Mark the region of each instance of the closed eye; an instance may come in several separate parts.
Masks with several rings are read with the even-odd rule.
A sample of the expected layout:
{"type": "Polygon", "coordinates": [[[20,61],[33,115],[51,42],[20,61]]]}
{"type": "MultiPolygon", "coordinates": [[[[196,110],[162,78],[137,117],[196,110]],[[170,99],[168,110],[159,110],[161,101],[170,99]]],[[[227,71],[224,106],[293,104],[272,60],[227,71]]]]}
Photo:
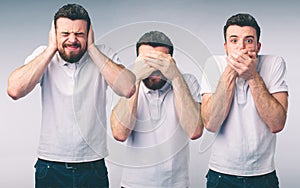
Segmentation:
{"type": "Polygon", "coordinates": [[[65,37],[69,35],[71,33],[67,32],[61,32],[61,35],[65,37]]]}
{"type": "Polygon", "coordinates": [[[84,35],[84,33],[82,32],[75,32],[75,34],[74,32],[75,36],[79,37],[83,37],[84,35]]]}

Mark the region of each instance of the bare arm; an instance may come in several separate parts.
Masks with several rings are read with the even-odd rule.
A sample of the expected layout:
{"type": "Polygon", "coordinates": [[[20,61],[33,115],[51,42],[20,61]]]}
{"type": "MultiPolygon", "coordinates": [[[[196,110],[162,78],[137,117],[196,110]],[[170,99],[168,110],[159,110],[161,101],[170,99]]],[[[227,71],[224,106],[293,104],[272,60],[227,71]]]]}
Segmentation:
{"type": "Polygon", "coordinates": [[[131,133],[134,127],[136,122],[137,108],[138,97],[139,85],[141,83],[137,83],[136,87],[136,91],[131,98],[127,99],[125,98],[121,98],[113,109],[111,115],[110,121],[113,137],[117,140],[122,142],[126,140],[131,133]]]}
{"type": "Polygon", "coordinates": [[[166,78],[171,81],[174,90],[175,98],[175,104],[179,119],[182,127],[191,139],[195,139],[199,138],[202,134],[203,129],[203,125],[202,120],[200,114],[200,103],[196,102],[193,98],[185,81],[182,75],[178,69],[174,60],[170,54],[161,53],[156,51],[154,51],[146,55],[147,59],[147,64],[156,69],[161,71],[166,78]]]}
{"type": "Polygon", "coordinates": [[[41,78],[51,60],[53,56],[57,50],[56,39],[54,24],[53,23],[50,31],[49,34],[49,42],[48,46],[44,52],[43,52],[27,64],[22,66],[11,73],[8,80],[8,85],[7,92],[9,96],[16,100],[27,95],[28,93],[32,91],[37,84],[41,78]]]}
{"type": "Polygon", "coordinates": [[[135,125],[136,121],[138,97],[139,89],[141,80],[142,80],[148,77],[155,69],[152,68],[147,65],[141,57],[141,54],[136,60],[133,70],[136,76],[137,81],[135,93],[133,95],[130,99],[122,98],[118,101],[117,105],[113,108],[110,120],[111,125],[112,133],[115,139],[122,142],[126,140],[131,133],[135,125]]]}
{"type": "Polygon", "coordinates": [[[264,82],[260,76],[260,75],[256,74],[256,75],[253,79],[249,80],[249,84],[251,91],[256,107],[257,110],[260,116],[267,125],[272,133],[276,133],[281,131],[284,127],[286,121],[288,105],[288,96],[287,92],[280,92],[272,94],[270,94],[265,85],[264,82]]]}
{"type": "Polygon", "coordinates": [[[203,94],[202,99],[202,103],[201,114],[203,119],[204,125],[206,129],[213,132],[217,132],[220,128],[223,122],[226,118],[229,112],[233,97],[234,96],[235,82],[237,75],[235,71],[230,67],[226,66],[225,70],[221,76],[216,90],[215,93],[211,94],[203,94]]]}
{"type": "Polygon", "coordinates": [[[256,68],[258,61],[256,52],[246,52],[248,51],[240,53],[233,53],[228,60],[229,65],[234,69],[235,69],[239,76],[243,78],[248,81],[255,104],[257,110],[260,116],[269,128],[272,133],[276,133],[281,131],[284,127],[286,120],[288,105],[288,96],[287,92],[281,92],[270,94],[265,85],[264,81],[258,73],[256,68]]]}
{"type": "Polygon", "coordinates": [[[109,85],[113,90],[115,93],[121,96],[124,96],[128,98],[132,96],[135,91],[135,75],[130,71],[123,66],[119,64],[117,64],[107,57],[100,51],[97,48],[94,43],[94,35],[92,27],[91,27],[89,31],[88,42],[88,52],[90,56],[93,61],[98,67],[101,73],[109,85]]]}
{"type": "Polygon", "coordinates": [[[200,113],[201,106],[200,103],[194,101],[194,100],[184,79],[180,73],[176,78],[173,79],[172,84],[174,90],[175,98],[175,103],[179,119],[183,128],[189,136],[191,139],[195,139],[200,138],[203,132],[203,125],[200,113]]]}

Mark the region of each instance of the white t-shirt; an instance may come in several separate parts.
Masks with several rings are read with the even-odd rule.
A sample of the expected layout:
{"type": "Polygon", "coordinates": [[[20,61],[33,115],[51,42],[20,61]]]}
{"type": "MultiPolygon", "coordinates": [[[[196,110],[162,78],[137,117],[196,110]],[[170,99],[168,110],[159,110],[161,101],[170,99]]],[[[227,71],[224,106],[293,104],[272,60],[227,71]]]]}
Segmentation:
{"type": "MultiPolygon", "coordinates": [[[[128,188],[181,188],[189,186],[189,167],[189,139],[180,124],[176,111],[174,93],[171,85],[167,83],[159,90],[150,90],[141,82],[138,99],[137,119],[135,127],[127,141],[127,150],[125,154],[128,168],[124,168],[123,171],[121,186],[128,188]]],[[[186,74],[183,75],[195,101],[201,102],[200,90],[200,86],[197,80],[193,75],[186,74]]]]}
{"type": "MultiPolygon", "coordinates": [[[[236,80],[236,87],[230,111],[221,128],[217,134],[215,141],[213,145],[209,164],[209,168],[218,172],[240,176],[249,176],[262,175],[271,172],[275,170],[274,159],[276,140],[276,134],[272,134],[257,112],[251,92],[247,81],[238,77],[236,80]]],[[[285,80],[286,72],[286,66],[283,58],[275,56],[265,55],[259,55],[259,61],[257,67],[257,71],[264,81],[267,88],[270,93],[283,92],[287,92],[288,88],[285,80]]],[[[214,93],[218,83],[218,81],[227,64],[225,56],[214,56],[207,61],[202,82],[202,87],[201,94],[210,93],[214,93]]]]}
{"type": "MultiPolygon", "coordinates": [[[[86,52],[79,62],[73,63],[69,63],[64,61],[57,52],[52,59],[42,77],[40,83],[42,90],[42,121],[39,146],[38,149],[38,157],[45,160],[67,162],[81,162],[92,161],[104,158],[108,155],[106,140],[106,96],[107,84],[100,72],[98,67],[94,63],[86,52]]],[[[119,63],[116,54],[109,48],[99,44],[98,49],[115,62],[119,63]]],[[[25,61],[26,64],[46,49],[46,46],[41,46],[34,51],[25,61]]]]}

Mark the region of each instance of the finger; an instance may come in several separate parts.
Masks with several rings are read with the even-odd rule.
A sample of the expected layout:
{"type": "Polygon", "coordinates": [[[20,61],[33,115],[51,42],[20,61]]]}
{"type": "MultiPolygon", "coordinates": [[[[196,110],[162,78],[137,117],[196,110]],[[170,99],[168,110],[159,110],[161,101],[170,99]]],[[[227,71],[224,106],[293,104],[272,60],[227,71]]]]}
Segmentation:
{"type": "Polygon", "coordinates": [[[236,70],[237,70],[241,69],[243,65],[234,59],[233,57],[229,56],[228,55],[227,60],[228,64],[233,68],[236,70]]]}
{"type": "Polygon", "coordinates": [[[139,55],[136,59],[135,62],[135,64],[139,63],[143,63],[143,61],[144,61],[142,56],[139,55]]]}
{"type": "Polygon", "coordinates": [[[145,56],[150,58],[161,59],[161,60],[164,59],[168,59],[170,55],[171,54],[167,54],[159,51],[152,50],[154,51],[151,51],[145,54],[145,56]]]}
{"type": "Polygon", "coordinates": [[[146,63],[151,66],[160,67],[164,66],[165,63],[159,59],[146,57],[144,58],[145,62],[146,63]]]}
{"type": "Polygon", "coordinates": [[[248,52],[249,57],[252,59],[256,59],[257,58],[257,54],[254,50],[254,52],[248,52]]]}
{"type": "Polygon", "coordinates": [[[151,67],[152,67],[159,70],[163,67],[162,66],[159,60],[155,59],[151,59],[147,58],[148,59],[144,59],[146,60],[145,63],[151,67]]]}
{"type": "Polygon", "coordinates": [[[51,24],[51,30],[54,29],[55,29],[54,19],[51,24]]]}
{"type": "Polygon", "coordinates": [[[230,57],[234,59],[234,60],[238,62],[242,62],[246,60],[245,54],[243,52],[239,51],[240,52],[234,52],[230,54],[230,57]]]}

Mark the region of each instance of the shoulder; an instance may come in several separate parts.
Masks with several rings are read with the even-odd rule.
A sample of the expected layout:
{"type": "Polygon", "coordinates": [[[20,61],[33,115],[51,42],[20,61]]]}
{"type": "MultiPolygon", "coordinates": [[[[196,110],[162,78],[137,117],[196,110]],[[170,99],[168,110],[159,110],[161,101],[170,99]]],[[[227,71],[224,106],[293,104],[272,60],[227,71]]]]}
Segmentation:
{"type": "Polygon", "coordinates": [[[113,60],[114,62],[118,64],[122,64],[122,63],[118,55],[111,47],[107,46],[104,44],[100,44],[95,46],[98,48],[99,52],[100,51],[109,58],[113,60]]]}
{"type": "Polygon", "coordinates": [[[284,62],[284,61],[283,57],[274,55],[260,55],[258,56],[260,61],[263,62],[284,62]]]}
{"type": "Polygon", "coordinates": [[[186,73],[182,74],[182,75],[186,82],[193,82],[197,81],[197,79],[195,75],[189,73],[186,73]]]}
{"type": "Polygon", "coordinates": [[[99,44],[95,46],[97,47],[97,49],[101,51],[103,53],[107,55],[110,55],[115,53],[112,48],[109,48],[111,47],[104,45],[106,44],[99,44]]]}
{"type": "Polygon", "coordinates": [[[186,83],[190,90],[193,88],[196,90],[199,90],[200,89],[200,85],[198,80],[196,76],[192,74],[186,73],[182,74],[182,75],[186,83]]]}
{"type": "Polygon", "coordinates": [[[259,62],[260,66],[265,67],[275,67],[273,66],[277,67],[280,66],[278,67],[284,66],[285,68],[285,63],[286,65],[284,58],[280,56],[272,55],[259,55],[258,58],[259,58],[259,62]]]}
{"type": "Polygon", "coordinates": [[[46,50],[47,46],[41,45],[43,46],[39,46],[33,51],[32,55],[37,55],[41,53],[46,50]]]}
{"type": "Polygon", "coordinates": [[[25,59],[25,63],[23,64],[26,64],[42,53],[47,47],[48,46],[42,46],[44,45],[40,46],[39,46],[33,50],[33,52],[25,59]]]}

